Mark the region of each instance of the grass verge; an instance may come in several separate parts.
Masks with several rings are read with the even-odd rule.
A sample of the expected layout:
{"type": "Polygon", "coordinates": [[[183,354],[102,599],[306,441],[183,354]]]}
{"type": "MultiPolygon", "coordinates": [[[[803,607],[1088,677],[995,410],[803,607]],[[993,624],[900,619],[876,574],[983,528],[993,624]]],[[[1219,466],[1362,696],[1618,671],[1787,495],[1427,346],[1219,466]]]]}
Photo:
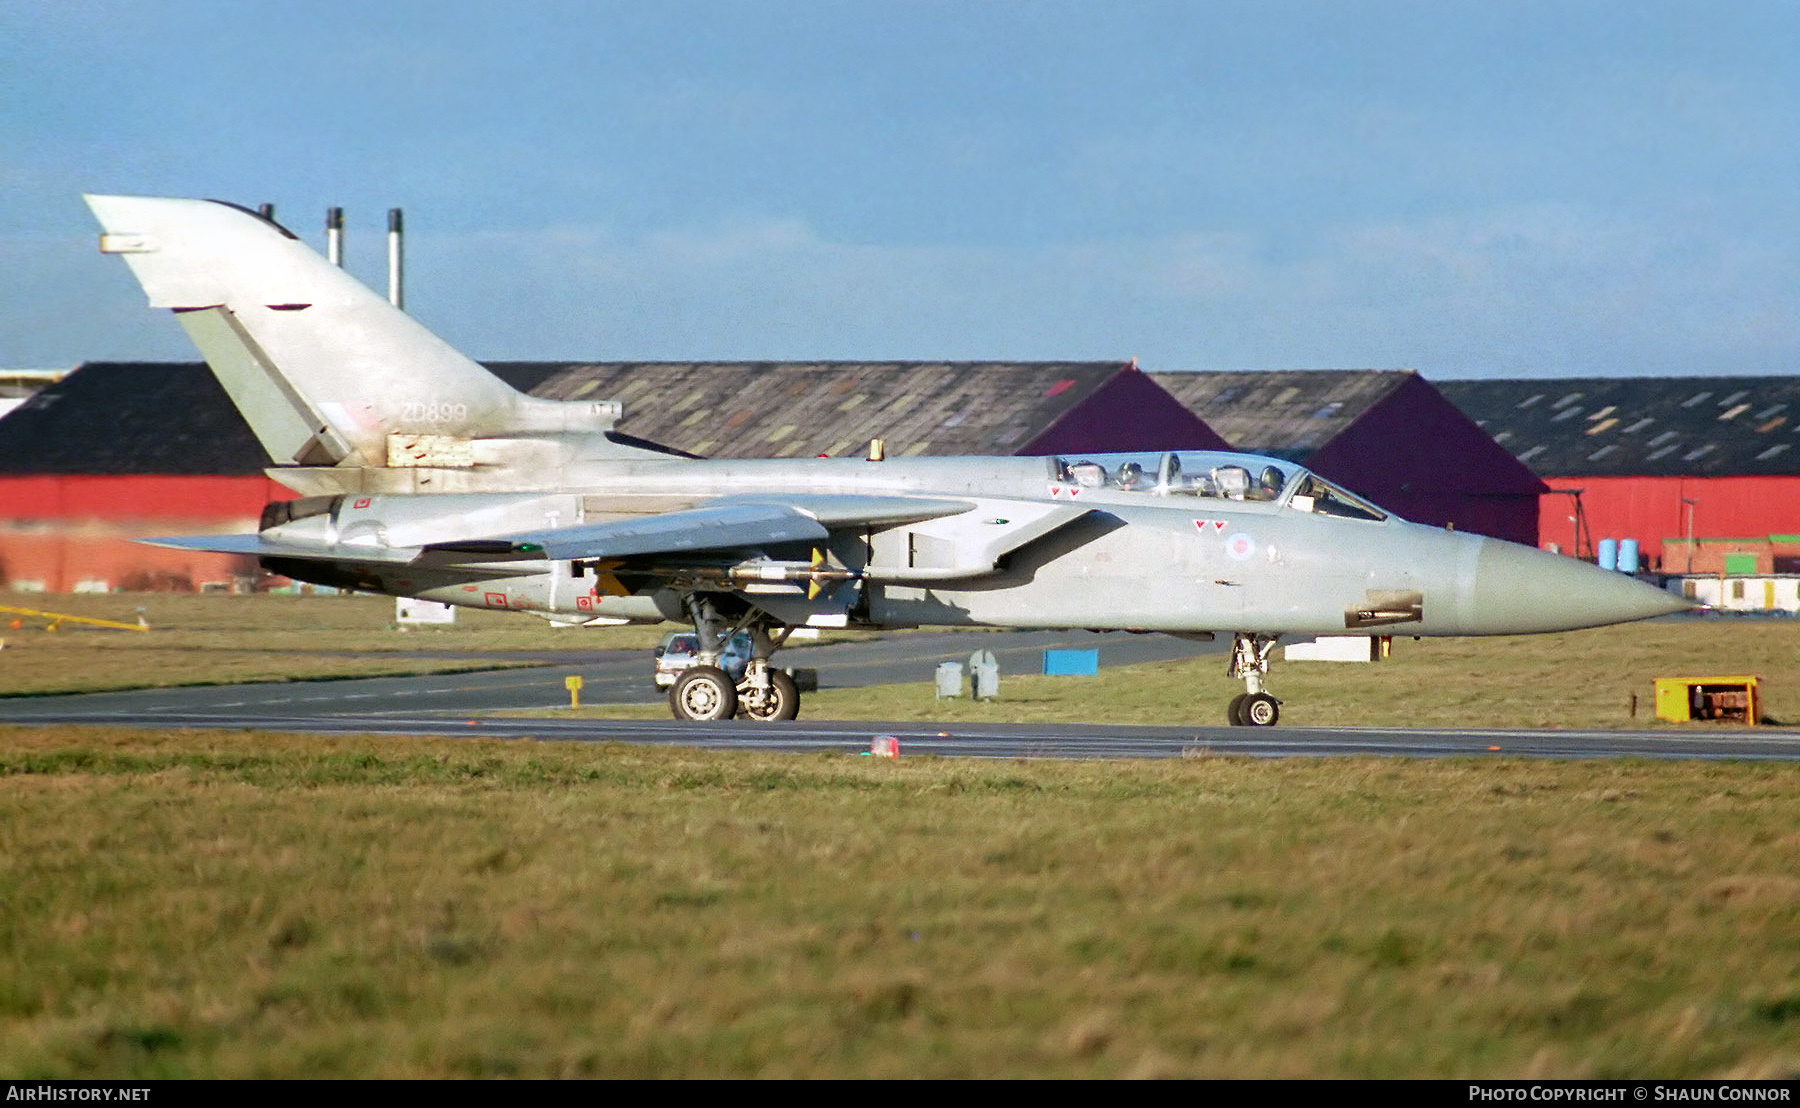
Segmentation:
{"type": "Polygon", "coordinates": [[[117,594],[101,596],[13,596],[9,605],[129,622],[142,614],[152,629],[147,633],[93,629],[70,623],[51,633],[40,619],[6,615],[0,625],[0,695],[30,695],[135,688],[431,673],[534,664],[512,654],[550,650],[650,649],[664,632],[661,628],[566,629],[514,613],[461,609],[453,626],[403,628],[395,623],[393,599],[368,596],[204,596],[177,594],[117,594]]]}
{"type": "Polygon", "coordinates": [[[1800,766],[1615,762],[1182,759],[1156,763],[1002,763],[720,754],[602,745],[0,728],[0,1071],[12,1077],[1697,1077],[1793,1075],[1800,1066],[1800,842],[1792,807],[1800,766]]]}

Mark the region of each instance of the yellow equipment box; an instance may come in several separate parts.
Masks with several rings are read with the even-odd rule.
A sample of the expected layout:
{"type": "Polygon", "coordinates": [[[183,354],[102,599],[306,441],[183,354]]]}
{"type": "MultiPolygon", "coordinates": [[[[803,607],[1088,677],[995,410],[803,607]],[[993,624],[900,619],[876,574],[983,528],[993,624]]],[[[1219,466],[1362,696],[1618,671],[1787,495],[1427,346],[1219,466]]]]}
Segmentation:
{"type": "Polygon", "coordinates": [[[1753,725],[1758,721],[1756,698],[1758,678],[1754,676],[1663,677],[1654,679],[1656,718],[1673,722],[1684,722],[1692,720],[1728,720],[1753,725]]]}

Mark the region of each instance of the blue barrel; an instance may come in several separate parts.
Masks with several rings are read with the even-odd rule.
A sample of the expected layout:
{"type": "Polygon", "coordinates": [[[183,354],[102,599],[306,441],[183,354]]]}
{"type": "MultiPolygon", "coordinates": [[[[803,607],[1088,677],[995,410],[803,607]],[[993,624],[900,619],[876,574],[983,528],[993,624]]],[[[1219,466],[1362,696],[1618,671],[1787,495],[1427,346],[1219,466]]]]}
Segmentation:
{"type": "Polygon", "coordinates": [[[1597,560],[1598,568],[1610,571],[1616,570],[1618,558],[1617,540],[1610,538],[1599,539],[1597,551],[1597,560]]]}
{"type": "Polygon", "coordinates": [[[1635,574],[1639,568],[1639,548],[1637,539],[1621,539],[1618,546],[1617,563],[1617,570],[1622,573],[1635,574]]]}

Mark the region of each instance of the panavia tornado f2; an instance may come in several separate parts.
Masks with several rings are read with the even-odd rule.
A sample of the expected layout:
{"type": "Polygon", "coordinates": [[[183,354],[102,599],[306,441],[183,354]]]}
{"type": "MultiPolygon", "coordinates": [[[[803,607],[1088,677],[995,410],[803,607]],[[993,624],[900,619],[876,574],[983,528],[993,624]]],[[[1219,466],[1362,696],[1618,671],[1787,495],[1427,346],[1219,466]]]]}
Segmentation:
{"type": "Polygon", "coordinates": [[[793,681],[769,661],[794,628],[956,626],[1126,630],[1233,639],[1228,673],[1245,684],[1227,712],[1234,725],[1274,725],[1281,703],[1265,688],[1271,653],[1279,639],[1351,635],[1471,636],[1550,632],[1644,619],[1687,608],[1680,598],[1626,576],[1517,544],[1409,523],[1288,460],[1244,454],[1188,451],[1060,457],[697,459],[618,432],[619,404],[537,399],[514,390],[267,218],[231,204],[205,200],[90,196],[105,253],[121,254],[155,306],[172,310],[275,463],[269,472],[299,498],[267,505],[256,535],[161,538],[159,545],[255,556],[268,571],[308,582],[596,625],[671,619],[692,622],[702,649],[669,694],[673,715],[684,720],[792,720],[801,699],[793,681]],[[737,681],[717,664],[724,643],[748,631],[754,654],[737,681]]]}

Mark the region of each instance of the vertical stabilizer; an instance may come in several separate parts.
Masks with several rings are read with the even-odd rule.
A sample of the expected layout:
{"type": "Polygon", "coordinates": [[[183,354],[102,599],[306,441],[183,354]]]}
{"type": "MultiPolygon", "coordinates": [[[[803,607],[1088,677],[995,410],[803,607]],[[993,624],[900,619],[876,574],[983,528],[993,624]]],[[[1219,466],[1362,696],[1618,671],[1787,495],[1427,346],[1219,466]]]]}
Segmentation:
{"type": "Polygon", "coordinates": [[[549,402],[520,394],[266,217],[221,201],[88,195],[87,202],[102,225],[101,251],[122,255],[154,306],[172,309],[264,446],[279,465],[387,467],[398,443],[466,444],[476,439],[548,433],[598,434],[610,427],[616,405],[549,402]]]}

